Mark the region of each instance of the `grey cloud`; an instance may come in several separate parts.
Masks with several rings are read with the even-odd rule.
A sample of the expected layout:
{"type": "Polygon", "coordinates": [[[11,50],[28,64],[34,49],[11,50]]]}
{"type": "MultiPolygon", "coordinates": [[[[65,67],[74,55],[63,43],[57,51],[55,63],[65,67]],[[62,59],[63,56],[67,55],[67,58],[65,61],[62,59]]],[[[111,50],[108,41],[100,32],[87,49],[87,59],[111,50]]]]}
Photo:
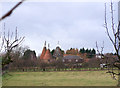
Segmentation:
{"type": "MultiPolygon", "coordinates": [[[[93,2],[87,3],[76,3],[66,2],[68,3],[63,2],[59,3],[47,2],[48,3],[40,2],[25,2],[18,8],[17,8],[11,16],[3,21],[4,22],[6,22],[6,27],[12,29],[10,30],[14,30],[16,25],[17,26],[18,26],[19,35],[23,36],[27,36],[26,37],[24,44],[28,45],[32,49],[34,49],[38,52],[36,53],[41,53],[43,45],[45,40],[49,43],[51,43],[51,49],[55,48],[57,41],[60,41],[61,47],[66,50],[67,49],[73,47],[77,48],[86,47],[91,48],[95,48],[95,42],[98,41],[101,43],[103,41],[105,41],[106,47],[104,48],[106,48],[105,52],[108,52],[112,50],[113,48],[110,43],[110,42],[105,33],[105,30],[103,26],[104,22],[104,2],[98,3],[93,2]]],[[[5,3],[7,4],[3,4],[3,13],[5,13],[11,6],[15,4],[16,3],[5,3]]]]}

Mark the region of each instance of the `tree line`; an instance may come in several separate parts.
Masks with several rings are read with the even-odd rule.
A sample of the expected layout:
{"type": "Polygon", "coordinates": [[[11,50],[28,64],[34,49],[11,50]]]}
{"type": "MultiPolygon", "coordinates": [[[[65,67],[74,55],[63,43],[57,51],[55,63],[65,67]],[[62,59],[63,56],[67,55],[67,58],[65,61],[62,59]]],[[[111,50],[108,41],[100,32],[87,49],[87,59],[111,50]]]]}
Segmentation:
{"type": "Polygon", "coordinates": [[[78,54],[87,54],[87,58],[91,58],[95,56],[96,55],[96,51],[93,47],[93,49],[87,49],[89,48],[85,49],[84,47],[80,49],[75,48],[77,49],[73,48],[69,48],[71,49],[67,50],[65,54],[80,55],[78,54]]]}

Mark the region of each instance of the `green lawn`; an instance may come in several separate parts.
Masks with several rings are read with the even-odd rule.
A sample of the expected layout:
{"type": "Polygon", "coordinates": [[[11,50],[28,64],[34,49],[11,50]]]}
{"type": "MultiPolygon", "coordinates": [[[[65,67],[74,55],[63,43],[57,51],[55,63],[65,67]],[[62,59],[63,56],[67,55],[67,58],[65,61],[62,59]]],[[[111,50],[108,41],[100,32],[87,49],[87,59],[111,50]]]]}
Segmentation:
{"type": "Polygon", "coordinates": [[[3,81],[2,85],[5,86],[115,86],[117,85],[117,81],[112,79],[110,75],[105,72],[107,71],[69,71],[71,72],[65,71],[67,72],[9,72],[9,73],[4,75],[3,77],[3,81]]]}

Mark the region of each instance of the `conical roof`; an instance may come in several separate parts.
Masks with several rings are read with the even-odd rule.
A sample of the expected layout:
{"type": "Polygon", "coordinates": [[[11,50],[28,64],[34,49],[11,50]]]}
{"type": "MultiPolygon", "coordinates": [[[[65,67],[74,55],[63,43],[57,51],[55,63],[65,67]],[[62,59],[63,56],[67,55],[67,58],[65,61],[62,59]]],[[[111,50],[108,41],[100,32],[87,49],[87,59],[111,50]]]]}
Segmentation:
{"type": "Polygon", "coordinates": [[[46,40],[43,48],[42,53],[40,57],[40,59],[44,59],[43,58],[46,52],[46,40]]]}
{"type": "Polygon", "coordinates": [[[43,58],[44,59],[49,60],[47,59],[52,59],[52,56],[49,49],[48,48],[43,58]]]}
{"type": "Polygon", "coordinates": [[[54,58],[58,57],[62,57],[63,56],[60,48],[59,42],[59,40],[56,48],[53,54],[53,57],[56,57],[54,58]]]}
{"type": "Polygon", "coordinates": [[[60,47],[56,47],[56,48],[53,54],[54,57],[58,57],[62,56],[62,51],[61,53],[60,47]]]}
{"type": "Polygon", "coordinates": [[[42,53],[40,57],[40,59],[44,59],[43,58],[46,52],[46,47],[44,47],[42,51],[42,53]]]}

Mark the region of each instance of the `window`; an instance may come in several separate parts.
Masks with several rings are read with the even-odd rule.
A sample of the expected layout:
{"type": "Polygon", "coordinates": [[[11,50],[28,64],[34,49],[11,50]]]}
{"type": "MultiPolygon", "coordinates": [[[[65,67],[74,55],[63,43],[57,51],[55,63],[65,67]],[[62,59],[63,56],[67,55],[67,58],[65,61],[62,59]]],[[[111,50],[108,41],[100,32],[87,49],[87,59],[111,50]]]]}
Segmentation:
{"type": "Polygon", "coordinates": [[[71,62],[71,59],[68,61],[71,62]]]}
{"type": "Polygon", "coordinates": [[[76,62],[78,62],[78,59],[76,59],[76,62]]]}

